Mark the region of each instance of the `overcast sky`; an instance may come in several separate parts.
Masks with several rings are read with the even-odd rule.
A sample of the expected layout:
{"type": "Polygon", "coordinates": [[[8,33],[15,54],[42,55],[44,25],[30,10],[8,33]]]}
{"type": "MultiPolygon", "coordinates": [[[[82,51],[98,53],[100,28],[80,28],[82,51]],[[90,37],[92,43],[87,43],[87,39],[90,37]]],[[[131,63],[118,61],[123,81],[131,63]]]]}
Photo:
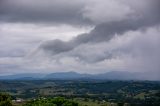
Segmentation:
{"type": "Polygon", "coordinates": [[[147,79],[160,79],[160,10],[160,4],[159,0],[86,0],[0,0],[0,75],[19,73],[48,73],[69,71],[73,71],[81,73],[89,73],[93,74],[98,73],[103,73],[113,71],[121,71],[145,73],[147,79]]]}

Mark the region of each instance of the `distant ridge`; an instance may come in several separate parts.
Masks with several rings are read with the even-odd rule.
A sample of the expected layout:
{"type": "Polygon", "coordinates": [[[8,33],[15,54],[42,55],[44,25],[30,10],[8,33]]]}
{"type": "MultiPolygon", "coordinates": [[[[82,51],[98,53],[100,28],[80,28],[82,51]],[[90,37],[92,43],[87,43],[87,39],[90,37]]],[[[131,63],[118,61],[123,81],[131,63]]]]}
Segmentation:
{"type": "Polygon", "coordinates": [[[95,75],[89,74],[82,74],[74,72],[59,72],[48,74],[32,73],[19,74],[4,76],[0,76],[0,80],[48,80],[53,79],[64,80],[68,80],[83,79],[87,79],[104,80],[147,80],[144,74],[140,73],[133,73],[121,71],[112,71],[110,72],[109,72],[101,74],[93,74],[95,75]]]}
{"type": "Polygon", "coordinates": [[[76,79],[85,78],[90,76],[92,75],[86,74],[82,74],[74,72],[57,72],[59,73],[54,73],[46,75],[44,78],[47,79],[76,79]]]}
{"type": "Polygon", "coordinates": [[[0,76],[0,79],[13,80],[20,79],[21,80],[25,80],[38,79],[44,78],[45,74],[33,73],[24,73],[22,74],[16,74],[12,75],[0,76]]]}

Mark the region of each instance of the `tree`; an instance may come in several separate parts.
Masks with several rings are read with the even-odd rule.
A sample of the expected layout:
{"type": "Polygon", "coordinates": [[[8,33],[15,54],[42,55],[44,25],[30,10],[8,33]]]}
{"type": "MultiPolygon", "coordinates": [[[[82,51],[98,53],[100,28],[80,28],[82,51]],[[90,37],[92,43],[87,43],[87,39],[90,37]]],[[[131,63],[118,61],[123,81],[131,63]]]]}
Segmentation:
{"type": "Polygon", "coordinates": [[[11,96],[8,94],[4,93],[0,93],[0,106],[12,106],[11,100],[11,96]]]}

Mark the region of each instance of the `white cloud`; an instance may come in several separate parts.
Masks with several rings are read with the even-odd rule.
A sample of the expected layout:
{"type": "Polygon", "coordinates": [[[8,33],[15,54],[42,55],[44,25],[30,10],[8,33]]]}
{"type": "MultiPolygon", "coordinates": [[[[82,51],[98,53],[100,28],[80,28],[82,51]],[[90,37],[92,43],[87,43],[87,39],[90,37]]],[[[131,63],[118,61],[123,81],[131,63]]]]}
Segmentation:
{"type": "Polygon", "coordinates": [[[128,16],[134,12],[129,6],[124,4],[119,1],[114,0],[110,1],[112,0],[98,0],[100,1],[95,0],[91,0],[91,3],[84,8],[83,13],[84,11],[83,15],[85,19],[86,18],[90,19],[94,22],[99,23],[109,22],[116,21],[120,21],[125,19],[129,17],[128,16]]]}
{"type": "Polygon", "coordinates": [[[84,18],[90,19],[92,21],[97,24],[109,22],[121,21],[130,19],[135,20],[144,16],[144,13],[150,9],[149,3],[151,6],[151,1],[149,0],[143,0],[136,2],[138,1],[128,0],[97,0],[88,0],[87,6],[86,4],[85,7],[82,12],[84,18]]]}

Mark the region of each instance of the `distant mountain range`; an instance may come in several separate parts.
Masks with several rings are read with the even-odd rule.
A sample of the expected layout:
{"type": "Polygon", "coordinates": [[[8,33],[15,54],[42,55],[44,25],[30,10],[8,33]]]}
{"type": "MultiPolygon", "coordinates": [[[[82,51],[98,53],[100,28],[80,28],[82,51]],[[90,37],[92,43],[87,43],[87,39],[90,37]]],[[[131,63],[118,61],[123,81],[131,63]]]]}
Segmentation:
{"type": "Polygon", "coordinates": [[[124,72],[118,71],[111,71],[113,72],[109,72],[101,74],[82,74],[74,72],[60,72],[48,74],[31,73],[21,74],[10,75],[4,76],[0,76],[0,80],[40,80],[41,78],[41,80],[58,79],[65,80],[82,79],[91,79],[108,80],[142,80],[146,79],[142,77],[141,74],[137,73],[124,72]]]}
{"type": "Polygon", "coordinates": [[[18,79],[22,80],[21,79],[27,80],[34,79],[40,79],[45,77],[46,75],[45,74],[33,73],[26,73],[22,74],[16,74],[12,75],[0,76],[0,79],[13,80],[18,79]]]}

